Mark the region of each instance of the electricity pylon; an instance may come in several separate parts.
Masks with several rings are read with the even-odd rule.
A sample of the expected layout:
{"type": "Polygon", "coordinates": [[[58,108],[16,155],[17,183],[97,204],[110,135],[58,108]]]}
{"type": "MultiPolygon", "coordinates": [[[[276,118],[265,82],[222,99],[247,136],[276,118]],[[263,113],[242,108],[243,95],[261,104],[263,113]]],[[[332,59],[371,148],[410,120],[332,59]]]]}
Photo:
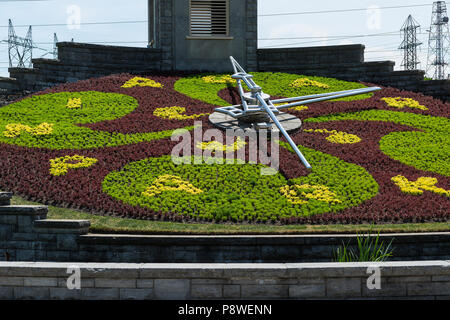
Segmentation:
{"type": "Polygon", "coordinates": [[[53,59],[58,59],[58,46],[57,48],[58,39],[56,33],[54,33],[54,39],[52,55],[53,55],[53,59]]]}
{"type": "Polygon", "coordinates": [[[17,36],[16,34],[11,20],[9,18],[8,42],[9,64],[10,68],[14,67],[21,68],[32,68],[32,52],[33,48],[32,35],[32,27],[30,26],[28,30],[27,34],[25,38],[17,36]]]}
{"type": "Polygon", "coordinates": [[[427,74],[435,80],[442,80],[447,78],[446,70],[448,63],[448,56],[450,43],[449,28],[449,18],[447,15],[447,10],[445,1],[438,1],[433,3],[433,10],[431,26],[429,32],[428,56],[427,67],[427,74]]]}
{"type": "Polygon", "coordinates": [[[417,30],[420,26],[413,17],[409,15],[401,30],[403,34],[403,40],[399,48],[404,51],[404,58],[402,64],[405,70],[416,70],[418,65],[420,64],[417,53],[417,49],[422,43],[418,41],[417,36],[417,30]]]}

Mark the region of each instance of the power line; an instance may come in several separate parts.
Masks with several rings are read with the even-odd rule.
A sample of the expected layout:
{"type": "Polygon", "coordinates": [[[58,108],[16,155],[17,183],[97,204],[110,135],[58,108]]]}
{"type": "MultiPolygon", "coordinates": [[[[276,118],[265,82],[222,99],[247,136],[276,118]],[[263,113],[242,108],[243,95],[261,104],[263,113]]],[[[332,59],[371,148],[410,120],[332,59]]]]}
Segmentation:
{"type": "MultiPolygon", "coordinates": [[[[283,13],[265,14],[257,15],[260,17],[281,16],[298,15],[320,14],[331,13],[353,12],[360,11],[365,11],[369,8],[352,8],[350,9],[331,10],[319,11],[314,11],[291,13],[283,13]]],[[[148,23],[148,20],[131,20],[127,21],[123,20],[113,21],[91,22],[82,22],[78,25],[101,25],[124,24],[129,24],[148,23]]],[[[432,6],[432,4],[420,4],[416,5],[395,6],[381,7],[377,7],[376,9],[384,10],[389,9],[393,9],[410,8],[419,7],[432,6]]],[[[31,25],[33,27],[56,27],[67,26],[67,23],[54,23],[52,24],[37,24],[31,25]]],[[[27,25],[16,25],[15,28],[26,27],[30,26],[28,23],[27,25]]],[[[0,28],[8,28],[8,26],[0,26],[0,28]]]]}
{"type": "MultiPolygon", "coordinates": [[[[259,38],[258,40],[262,41],[277,40],[291,40],[312,39],[331,39],[336,38],[340,39],[343,38],[347,39],[352,38],[371,37],[388,36],[399,36],[399,32],[397,31],[390,31],[392,32],[388,32],[369,34],[350,35],[336,36],[317,36],[295,37],[291,37],[269,38],[259,38]]],[[[421,33],[416,33],[419,34],[424,35],[428,35],[427,31],[421,33]]]]}
{"type": "MultiPolygon", "coordinates": [[[[367,8],[355,8],[351,9],[347,9],[319,11],[300,12],[294,13],[281,13],[267,14],[257,15],[260,17],[287,16],[296,15],[323,14],[326,13],[338,13],[349,12],[366,11],[369,9],[367,8]]],[[[387,9],[393,9],[408,8],[419,7],[432,6],[432,4],[420,4],[416,5],[395,6],[383,7],[377,7],[376,9],[384,10],[387,9]]]]}
{"type": "MultiPolygon", "coordinates": [[[[80,25],[102,25],[121,24],[129,24],[144,23],[148,23],[148,21],[146,20],[133,20],[131,21],[119,21],[99,22],[88,22],[78,24],[80,25]]],[[[56,27],[67,26],[67,23],[56,23],[54,24],[39,24],[31,25],[33,27],[56,27]]],[[[16,28],[23,27],[29,27],[30,25],[17,25],[16,28]]],[[[0,28],[6,28],[9,26],[0,26],[0,28]]]]}

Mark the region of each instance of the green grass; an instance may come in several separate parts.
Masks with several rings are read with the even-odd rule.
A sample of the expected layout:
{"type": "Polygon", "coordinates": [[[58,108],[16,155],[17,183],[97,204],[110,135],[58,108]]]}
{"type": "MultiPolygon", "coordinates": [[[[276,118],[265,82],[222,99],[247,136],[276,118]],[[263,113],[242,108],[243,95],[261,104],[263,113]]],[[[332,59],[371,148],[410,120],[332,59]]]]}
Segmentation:
{"type": "MultiPolygon", "coordinates": [[[[52,219],[75,220],[79,219],[91,221],[91,232],[114,233],[157,234],[215,235],[252,234],[329,234],[333,233],[340,234],[350,234],[372,232],[391,233],[442,232],[450,232],[450,222],[440,223],[405,224],[361,225],[288,225],[284,226],[265,224],[240,225],[226,224],[200,224],[137,220],[95,215],[76,210],[62,208],[53,206],[49,206],[49,212],[47,218],[52,219]]],[[[39,204],[14,196],[12,200],[12,204],[17,205],[39,204]]]]}

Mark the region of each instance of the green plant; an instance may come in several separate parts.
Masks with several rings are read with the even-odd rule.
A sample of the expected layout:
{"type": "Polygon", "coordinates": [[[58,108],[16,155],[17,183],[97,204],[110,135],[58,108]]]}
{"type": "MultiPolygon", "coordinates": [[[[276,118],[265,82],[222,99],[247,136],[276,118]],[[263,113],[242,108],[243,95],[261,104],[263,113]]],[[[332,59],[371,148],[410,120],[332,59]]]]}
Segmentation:
{"type": "Polygon", "coordinates": [[[372,225],[367,236],[360,234],[357,235],[357,243],[356,250],[349,248],[350,242],[346,244],[343,243],[341,247],[339,247],[335,250],[334,257],[334,262],[363,262],[367,261],[374,262],[379,262],[386,261],[388,258],[393,256],[392,239],[386,246],[383,240],[380,243],[380,232],[378,232],[376,236],[372,236],[373,226],[372,225]]]}
{"type": "Polygon", "coordinates": [[[382,152],[392,158],[405,164],[421,170],[434,172],[446,176],[450,176],[450,163],[448,160],[450,156],[449,139],[450,122],[447,118],[402,112],[382,110],[369,110],[360,112],[335,114],[306,119],[303,121],[306,123],[313,123],[350,120],[361,121],[376,121],[391,122],[412,127],[422,131],[411,131],[393,132],[382,137],[380,141],[380,148],[382,152]]]}
{"type": "Polygon", "coordinates": [[[169,130],[165,131],[127,134],[94,130],[80,125],[94,123],[122,118],[138,108],[138,101],[133,97],[121,94],[90,91],[82,92],[66,92],[38,95],[24,99],[20,101],[4,107],[0,111],[0,143],[12,144],[18,146],[54,149],[87,149],[92,148],[120,146],[170,137],[173,131],[169,130]]]}
{"type": "MultiPolygon", "coordinates": [[[[374,197],[379,192],[378,184],[364,168],[343,161],[330,155],[311,149],[299,146],[314,167],[309,175],[288,180],[280,173],[270,176],[261,176],[260,171],[263,165],[243,164],[207,164],[203,158],[196,165],[194,160],[191,164],[175,165],[169,156],[145,159],[130,163],[120,170],[109,173],[102,182],[102,190],[110,196],[129,205],[148,208],[161,213],[182,213],[187,216],[207,219],[241,221],[262,221],[296,217],[306,217],[331,212],[338,212],[347,208],[356,206],[374,197]],[[163,185],[159,179],[165,175],[170,175],[178,183],[176,187],[169,188],[166,180],[163,185]],[[159,192],[147,192],[150,188],[159,192]],[[189,190],[201,190],[201,192],[189,192],[189,190]]],[[[288,147],[281,141],[282,147],[288,147]]]]}
{"type": "MultiPolygon", "coordinates": [[[[258,85],[263,87],[265,93],[275,96],[292,97],[344,90],[362,88],[366,87],[359,83],[345,81],[329,78],[281,73],[259,72],[253,72],[254,80],[258,85]],[[317,85],[305,85],[301,86],[295,85],[300,80],[304,80],[317,85]]],[[[174,86],[175,90],[192,98],[200,100],[213,105],[226,106],[230,104],[218,96],[218,92],[228,87],[232,87],[236,86],[235,81],[230,82],[226,80],[227,75],[221,74],[201,74],[179,79],[174,86]]],[[[372,97],[372,93],[356,96],[343,98],[335,100],[344,101],[362,100],[372,97]]]]}

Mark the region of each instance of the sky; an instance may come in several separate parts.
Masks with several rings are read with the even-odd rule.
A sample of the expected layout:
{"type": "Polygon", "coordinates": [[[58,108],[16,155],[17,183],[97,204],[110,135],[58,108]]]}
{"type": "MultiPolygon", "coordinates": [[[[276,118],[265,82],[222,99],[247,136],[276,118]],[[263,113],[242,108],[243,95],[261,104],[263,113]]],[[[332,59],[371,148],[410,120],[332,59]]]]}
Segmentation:
{"type": "MultiPolygon", "coordinates": [[[[293,47],[347,44],[364,44],[366,48],[365,61],[395,60],[397,70],[401,69],[402,53],[398,48],[402,40],[400,29],[410,13],[421,26],[419,40],[424,43],[419,48],[420,69],[426,69],[428,37],[426,31],[431,25],[432,0],[401,0],[397,1],[387,0],[351,0],[339,1],[331,0],[313,1],[291,0],[258,0],[258,48],[293,47]],[[406,6],[424,5],[410,8],[384,9],[382,7],[406,6]],[[336,12],[344,9],[362,9],[350,12],[336,12]],[[294,15],[274,15],[272,14],[307,13],[294,15]],[[327,13],[310,13],[318,11],[330,11],[327,13]],[[302,39],[278,39],[280,38],[304,38],[302,39]],[[365,38],[353,36],[367,35],[365,38]]],[[[12,20],[17,35],[25,37],[29,25],[33,25],[33,40],[38,48],[33,51],[33,58],[45,57],[52,58],[53,34],[56,33],[59,41],[70,41],[94,43],[105,43],[132,46],[146,46],[147,36],[147,24],[143,22],[124,24],[86,25],[82,23],[121,21],[147,21],[147,0],[23,0],[0,0],[0,77],[7,76],[8,61],[7,44],[1,41],[8,38],[8,19],[12,20]],[[43,24],[58,24],[55,26],[38,26],[43,24]]]]}

